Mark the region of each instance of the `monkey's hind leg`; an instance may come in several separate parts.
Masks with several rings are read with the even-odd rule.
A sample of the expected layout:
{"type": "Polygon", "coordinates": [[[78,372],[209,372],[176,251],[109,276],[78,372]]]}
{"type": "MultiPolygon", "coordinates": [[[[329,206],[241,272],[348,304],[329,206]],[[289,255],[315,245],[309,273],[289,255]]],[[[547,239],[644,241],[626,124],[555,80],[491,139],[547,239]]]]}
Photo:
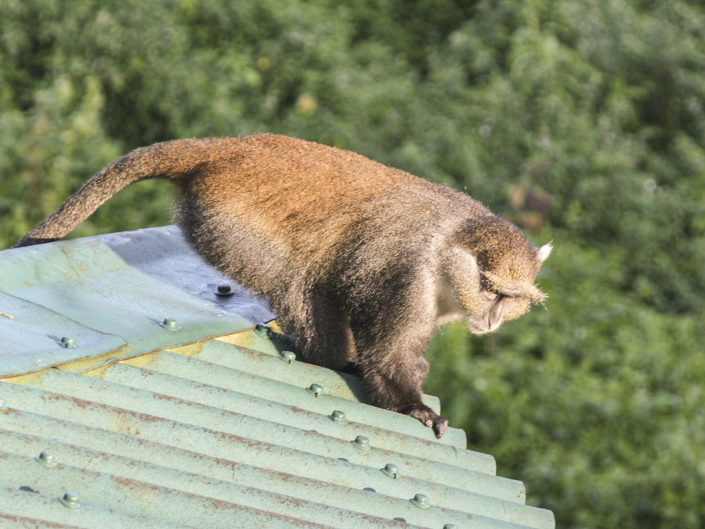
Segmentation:
{"type": "Polygon", "coordinates": [[[350,328],[349,319],[342,310],[332,295],[328,294],[325,288],[316,286],[307,293],[305,311],[290,312],[294,317],[287,321],[285,327],[304,361],[332,369],[343,370],[356,362],[357,358],[350,328]]]}

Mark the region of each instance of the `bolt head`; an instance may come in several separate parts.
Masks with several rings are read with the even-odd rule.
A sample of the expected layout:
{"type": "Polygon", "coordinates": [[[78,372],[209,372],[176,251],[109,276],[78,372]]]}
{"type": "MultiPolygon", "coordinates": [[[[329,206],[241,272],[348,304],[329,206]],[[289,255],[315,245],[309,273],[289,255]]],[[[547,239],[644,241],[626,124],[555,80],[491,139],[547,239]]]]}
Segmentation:
{"type": "Polygon", "coordinates": [[[392,463],[387,463],[383,469],[381,469],[384,474],[388,476],[396,479],[400,476],[399,472],[398,467],[397,465],[392,463]]]}
{"type": "Polygon", "coordinates": [[[353,442],[357,447],[363,450],[369,450],[370,448],[370,442],[369,440],[366,436],[358,435],[353,442]]]}
{"type": "Polygon", "coordinates": [[[344,412],[339,410],[334,410],[331,415],[331,419],[335,422],[341,424],[345,424],[348,422],[346,416],[344,412]]]}
{"type": "Polygon", "coordinates": [[[231,286],[227,284],[223,284],[225,285],[219,285],[215,293],[217,296],[224,297],[228,297],[233,295],[234,293],[231,286]]]}
{"type": "Polygon", "coordinates": [[[176,320],[168,318],[165,318],[162,323],[162,327],[165,329],[172,331],[177,331],[181,329],[182,327],[176,320]]]}
{"type": "Polygon", "coordinates": [[[76,341],[74,338],[70,337],[62,337],[60,341],[60,345],[65,348],[76,348],[77,346],[76,341]]]}
{"type": "Polygon", "coordinates": [[[415,505],[420,508],[426,509],[430,508],[430,504],[429,499],[426,495],[418,493],[409,501],[415,505]]]}
{"type": "Polygon", "coordinates": [[[48,451],[42,451],[36,459],[40,463],[47,467],[53,467],[57,465],[57,463],[54,459],[54,454],[48,451]]]}
{"type": "Polygon", "coordinates": [[[296,355],[294,352],[290,351],[282,351],[280,355],[280,356],[285,362],[289,364],[293,363],[296,359],[296,355]]]}
{"type": "Polygon", "coordinates": [[[81,507],[79,495],[73,492],[67,491],[60,500],[63,505],[70,509],[77,509],[81,507]]]}
{"type": "Polygon", "coordinates": [[[313,394],[314,397],[319,397],[322,395],[323,389],[319,384],[313,384],[312,383],[308,389],[309,392],[313,394]]]}

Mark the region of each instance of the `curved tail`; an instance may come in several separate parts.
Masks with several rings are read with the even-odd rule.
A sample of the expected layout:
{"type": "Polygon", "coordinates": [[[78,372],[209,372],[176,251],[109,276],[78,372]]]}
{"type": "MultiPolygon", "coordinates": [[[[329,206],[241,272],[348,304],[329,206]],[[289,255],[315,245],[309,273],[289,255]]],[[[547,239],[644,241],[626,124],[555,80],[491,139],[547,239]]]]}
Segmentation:
{"type": "Polygon", "coordinates": [[[156,178],[175,179],[190,172],[193,168],[187,166],[187,162],[203,140],[178,140],[169,142],[160,143],[137,149],[113,162],[96,174],[62,204],[59,208],[16,243],[13,248],[51,242],[66,236],[79,224],[88,217],[101,205],[124,188],[141,180],[156,178]]]}

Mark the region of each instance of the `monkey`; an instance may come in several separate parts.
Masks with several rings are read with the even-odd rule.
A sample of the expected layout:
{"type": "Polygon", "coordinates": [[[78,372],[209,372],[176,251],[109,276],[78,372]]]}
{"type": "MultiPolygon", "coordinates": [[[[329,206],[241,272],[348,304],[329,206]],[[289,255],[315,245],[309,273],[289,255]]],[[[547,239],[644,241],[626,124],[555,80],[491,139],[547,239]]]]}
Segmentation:
{"type": "Polygon", "coordinates": [[[136,149],[101,169],[55,211],[12,247],[20,247],[54,241],[65,236],[113,195],[135,182],[155,178],[168,179],[179,188],[181,198],[175,208],[175,220],[194,249],[214,267],[269,302],[287,336],[291,336],[305,361],[337,370],[354,364],[374,404],[418,419],[440,438],[448,427],[448,421],[423,404],[421,385],[430,368],[424,354],[438,326],[464,317],[472,334],[494,333],[502,323],[519,317],[547,297],[534,283],[540,267],[552,250],[550,242],[536,249],[515,225],[497,216],[467,194],[374,161],[353,152],[282,135],[256,134],[242,137],[173,140],[136,149]]]}

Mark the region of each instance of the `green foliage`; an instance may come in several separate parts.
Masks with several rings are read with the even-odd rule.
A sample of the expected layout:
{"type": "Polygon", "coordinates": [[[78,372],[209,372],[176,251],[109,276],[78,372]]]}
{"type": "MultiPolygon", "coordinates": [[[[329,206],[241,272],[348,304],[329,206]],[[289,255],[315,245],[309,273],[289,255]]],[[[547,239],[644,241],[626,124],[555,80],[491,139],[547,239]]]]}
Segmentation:
{"type": "MultiPolygon", "coordinates": [[[[411,172],[462,189],[521,226],[537,244],[553,239],[555,250],[539,276],[550,301],[490,337],[470,337],[462,324],[441,330],[429,352],[432,368],[426,389],[441,396],[452,424],[467,429],[472,448],[495,454],[501,473],[526,481],[531,502],[555,510],[559,527],[701,527],[705,519],[705,394],[705,359],[701,352],[705,329],[705,8],[697,1],[589,0],[363,1],[351,3],[291,0],[248,2],[182,0],[126,1],[6,0],[0,6],[0,247],[9,246],[105,164],[136,146],[170,138],[274,131],[348,148],[411,172]]],[[[75,236],[168,223],[173,191],[165,182],[144,182],[120,193],[75,232],[75,236]]]]}

